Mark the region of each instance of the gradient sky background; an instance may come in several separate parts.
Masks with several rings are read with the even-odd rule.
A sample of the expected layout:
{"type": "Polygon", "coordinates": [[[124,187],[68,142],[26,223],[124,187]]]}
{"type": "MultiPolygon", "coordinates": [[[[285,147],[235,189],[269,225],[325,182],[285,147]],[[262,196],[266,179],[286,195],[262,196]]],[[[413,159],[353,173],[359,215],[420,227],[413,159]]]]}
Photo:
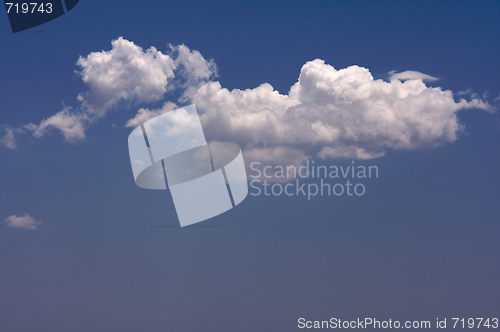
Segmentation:
{"type": "MultiPolygon", "coordinates": [[[[459,120],[466,128],[457,141],[437,148],[408,151],[389,151],[384,157],[355,163],[379,166],[380,178],[364,181],[367,191],[363,197],[317,197],[310,201],[302,197],[248,197],[238,207],[203,223],[207,227],[161,227],[178,223],[169,192],[144,190],[134,184],[128,154],[126,121],[134,116],[138,106],[125,111],[114,111],[88,129],[86,141],[69,145],[58,132],[37,139],[28,134],[19,138],[17,150],[0,147],[0,219],[27,213],[43,223],[39,230],[29,231],[0,225],[0,331],[297,331],[297,319],[326,320],[334,316],[343,320],[372,317],[382,320],[431,320],[456,317],[500,317],[500,115],[478,110],[459,111],[459,120]]],[[[339,69],[356,64],[370,69],[375,78],[386,78],[389,71],[417,70],[441,79],[428,84],[457,92],[469,89],[478,94],[489,93],[485,100],[497,107],[500,90],[500,1],[447,1],[414,3],[390,1],[215,1],[106,1],[82,0],[75,9],[55,21],[12,35],[5,12],[0,13],[0,123],[15,127],[31,122],[37,123],[68,106],[77,106],[76,96],[87,88],[76,73],[78,56],[112,48],[110,42],[121,36],[144,48],[154,46],[164,53],[170,44],[183,44],[214,60],[220,70],[218,80],[228,89],[254,88],[267,81],[283,94],[296,82],[304,62],[319,58],[339,69]]],[[[323,160],[326,165],[350,165],[351,159],[323,160]]],[[[163,101],[176,99],[167,93],[163,101]]]]}

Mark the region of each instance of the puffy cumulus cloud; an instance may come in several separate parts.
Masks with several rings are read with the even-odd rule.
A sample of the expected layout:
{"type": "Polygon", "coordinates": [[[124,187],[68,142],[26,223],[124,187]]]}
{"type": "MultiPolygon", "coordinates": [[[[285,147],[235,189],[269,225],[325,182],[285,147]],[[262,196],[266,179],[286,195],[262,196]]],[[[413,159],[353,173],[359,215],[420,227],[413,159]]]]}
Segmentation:
{"type": "Polygon", "coordinates": [[[110,51],[93,52],[84,57],[80,57],[76,64],[82,68],[79,72],[84,83],[88,85],[89,91],[79,97],[88,112],[101,115],[109,108],[121,101],[151,102],[161,99],[167,91],[167,84],[174,76],[175,63],[171,57],[159,51],[154,47],[144,50],[132,42],[121,37],[111,42],[112,47],[110,51]]]}
{"type": "MultiPolygon", "coordinates": [[[[460,109],[474,108],[492,111],[494,107],[483,101],[486,97],[472,94],[466,99],[455,100],[452,92],[438,87],[428,87],[424,81],[436,81],[435,77],[414,71],[391,72],[390,81],[375,80],[368,69],[358,66],[352,66],[338,70],[319,59],[304,64],[297,82],[292,86],[287,94],[281,94],[269,84],[265,83],[253,89],[229,90],[213,79],[218,71],[213,61],[207,60],[197,50],[191,50],[185,45],[171,46],[168,54],[160,52],[154,47],[145,50],[132,42],[121,37],[111,42],[111,50],[91,53],[78,59],[79,74],[89,89],[78,96],[79,106],[74,109],[67,108],[43,120],[37,125],[31,124],[15,129],[5,126],[0,129],[3,133],[0,144],[12,149],[16,147],[15,134],[28,130],[39,138],[54,129],[60,130],[67,141],[73,142],[84,139],[86,128],[112,110],[123,104],[140,104],[156,102],[164,99],[167,92],[178,89],[178,104],[194,103],[201,112],[201,118],[208,140],[231,141],[240,144],[249,160],[278,160],[295,165],[315,155],[321,158],[336,158],[340,157],[366,159],[382,156],[387,149],[413,149],[436,146],[455,141],[462,127],[458,122],[456,114],[460,109]]],[[[167,102],[159,109],[142,108],[124,126],[132,127],[177,107],[174,102],[167,102]]]]}
{"type": "Polygon", "coordinates": [[[159,109],[154,110],[150,110],[147,108],[140,108],[137,113],[135,117],[129,120],[128,121],[125,126],[128,127],[136,127],[149,120],[164,113],[171,111],[179,107],[171,102],[167,102],[159,109]]]}
{"type": "Polygon", "coordinates": [[[26,213],[21,216],[12,215],[8,217],[3,221],[7,226],[8,227],[21,228],[27,230],[35,230],[40,227],[42,223],[41,221],[37,221],[28,214],[26,213]]]}
{"type": "MultiPolygon", "coordinates": [[[[170,54],[165,54],[153,47],[145,50],[131,41],[121,37],[111,42],[111,50],[107,51],[93,52],[78,59],[77,64],[81,69],[77,72],[88,87],[87,91],[78,95],[79,106],[75,109],[68,107],[53,115],[43,120],[37,125],[32,123],[18,128],[3,126],[0,129],[4,136],[0,140],[0,144],[14,150],[17,146],[14,135],[24,132],[27,128],[36,137],[41,137],[56,129],[60,130],[67,142],[75,142],[85,139],[85,131],[87,127],[123,103],[136,104],[155,102],[162,99],[166,93],[173,90],[181,89],[181,102],[189,102],[200,86],[204,84],[216,75],[216,66],[212,60],[206,60],[197,50],[190,50],[186,45],[170,46],[170,54]]],[[[127,122],[126,127],[135,126],[155,116],[171,110],[177,107],[174,103],[168,102],[159,110],[140,109],[135,117],[127,122]]]]}
{"type": "Polygon", "coordinates": [[[251,159],[267,159],[263,155],[269,153],[269,158],[275,158],[275,149],[284,148],[302,153],[297,155],[298,162],[314,150],[319,158],[333,158],[342,157],[368,159],[383,156],[386,148],[401,149],[413,149],[436,146],[456,140],[461,127],[455,114],[458,110],[472,108],[491,110],[491,106],[480,99],[454,101],[452,91],[444,91],[440,88],[428,87],[421,78],[404,80],[394,79],[389,82],[374,79],[368,69],[356,66],[338,70],[321,60],[317,59],[303,65],[298,81],[285,96],[266,83],[256,88],[244,90],[222,88],[219,82],[210,82],[201,87],[194,97],[194,102],[201,112],[201,119],[208,138],[220,141],[227,140],[236,142],[246,150],[251,159]],[[247,151],[260,151],[253,154],[247,151]]]}
{"type": "Polygon", "coordinates": [[[187,102],[191,100],[197,91],[199,87],[208,81],[212,78],[217,76],[217,68],[213,60],[206,60],[199,51],[191,50],[186,45],[180,45],[178,46],[170,46],[174,57],[175,57],[175,64],[177,72],[176,81],[176,85],[184,90],[184,91],[180,99],[181,102],[187,102]]]}
{"type": "Polygon", "coordinates": [[[170,46],[170,54],[164,54],[153,47],[145,50],[132,42],[121,37],[111,42],[113,48],[109,51],[93,52],[85,57],[80,57],[76,64],[82,68],[77,73],[81,75],[83,82],[87,84],[89,89],[86,93],[79,95],[79,99],[88,113],[101,115],[122,101],[140,103],[152,102],[162,99],[166,92],[177,89],[183,89],[181,101],[189,101],[200,86],[216,75],[217,70],[213,60],[206,60],[197,50],[190,50],[186,45],[170,46]]]}
{"type": "Polygon", "coordinates": [[[398,73],[394,72],[396,71],[392,71],[391,70],[389,79],[392,80],[396,79],[399,80],[416,80],[420,79],[421,80],[430,82],[439,80],[440,79],[435,77],[416,71],[405,71],[398,73]]]}
{"type": "MultiPolygon", "coordinates": [[[[277,144],[285,141],[286,133],[290,134],[289,122],[283,121],[288,109],[297,104],[297,101],[281,94],[268,84],[264,84],[254,89],[241,90],[235,89],[231,91],[221,87],[220,82],[210,82],[200,88],[194,98],[194,103],[198,109],[202,110],[201,119],[204,126],[205,132],[209,139],[234,141],[243,146],[251,147],[256,145],[277,144]]],[[[294,141],[295,134],[286,139],[294,141]]]]}

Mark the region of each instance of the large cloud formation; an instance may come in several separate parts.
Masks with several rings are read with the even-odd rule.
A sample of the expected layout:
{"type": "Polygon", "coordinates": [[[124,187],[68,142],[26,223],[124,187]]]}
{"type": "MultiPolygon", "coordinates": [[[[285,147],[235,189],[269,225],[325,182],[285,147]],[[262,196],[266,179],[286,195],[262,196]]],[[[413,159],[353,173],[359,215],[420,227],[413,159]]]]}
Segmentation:
{"type": "MultiPolygon", "coordinates": [[[[134,127],[153,117],[186,104],[195,103],[201,114],[201,118],[208,140],[233,141],[242,147],[247,159],[278,163],[299,164],[313,155],[323,158],[343,157],[365,159],[382,156],[387,149],[415,149],[436,146],[455,141],[462,128],[457,119],[457,111],[472,108],[490,111],[494,108],[475,94],[469,101],[462,99],[456,102],[451,91],[425,85],[424,81],[437,81],[435,77],[414,71],[390,72],[389,81],[373,78],[369,70],[356,65],[338,70],[319,59],[304,63],[297,81],[286,94],[281,94],[269,84],[265,83],[253,89],[231,91],[222,87],[220,83],[212,80],[216,75],[216,65],[206,59],[198,52],[183,45],[172,47],[170,54],[165,54],[152,47],[146,50],[121,37],[112,41],[111,51],[93,52],[78,60],[79,74],[89,90],[79,95],[80,106],[75,110],[66,108],[38,124],[24,125],[19,131],[32,130],[35,137],[42,137],[51,128],[59,128],[67,141],[84,140],[86,127],[120,105],[144,105],[164,99],[167,92],[177,90],[180,96],[175,102],[168,101],[159,109],[140,108],[136,115],[126,123],[126,127],[134,127]]],[[[10,148],[16,148],[14,137],[16,129],[4,127],[6,135],[0,142],[10,148]]]]}
{"type": "Polygon", "coordinates": [[[254,89],[241,90],[235,89],[231,91],[221,87],[220,82],[209,82],[200,88],[194,98],[194,102],[202,112],[202,120],[209,137],[216,140],[233,140],[257,156],[277,152],[272,149],[283,150],[286,146],[289,155],[293,149],[297,157],[305,158],[310,151],[319,150],[317,156],[323,158],[344,157],[366,159],[382,156],[386,148],[401,149],[413,149],[436,146],[455,141],[461,128],[456,115],[458,110],[472,108],[491,110],[491,106],[479,99],[454,101],[452,91],[444,91],[440,88],[427,87],[421,78],[403,81],[393,77],[390,82],[374,79],[367,68],[356,66],[338,70],[318,58],[303,65],[298,81],[291,88],[287,95],[282,95],[269,84],[264,84],[254,89]]]}

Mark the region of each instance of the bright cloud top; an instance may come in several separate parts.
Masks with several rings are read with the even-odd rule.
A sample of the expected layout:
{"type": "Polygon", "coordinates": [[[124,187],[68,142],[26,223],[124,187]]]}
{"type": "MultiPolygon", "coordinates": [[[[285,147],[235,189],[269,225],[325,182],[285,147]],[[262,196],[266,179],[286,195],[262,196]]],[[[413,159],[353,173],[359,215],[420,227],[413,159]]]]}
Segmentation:
{"type": "Polygon", "coordinates": [[[3,221],[8,227],[21,228],[27,230],[35,230],[43,223],[40,221],[38,221],[33,218],[28,214],[27,215],[26,213],[21,216],[12,215],[8,217],[3,221]]]}
{"type": "Polygon", "coordinates": [[[120,105],[142,105],[164,99],[167,92],[178,89],[180,97],[175,103],[168,101],[159,109],[140,108],[136,115],[126,123],[126,127],[134,127],[156,116],[174,109],[180,105],[194,103],[201,112],[201,118],[208,140],[228,141],[238,143],[249,160],[271,160],[299,164],[314,154],[321,158],[333,158],[342,157],[366,159],[382,156],[387,149],[415,149],[436,146],[455,141],[462,127],[459,123],[456,115],[459,110],[471,108],[493,110],[492,106],[476,95],[455,102],[452,91],[427,86],[423,81],[436,81],[434,77],[415,71],[391,72],[390,82],[374,78],[368,69],[355,65],[339,70],[319,59],[308,62],[302,66],[299,78],[286,94],[281,94],[269,84],[265,83],[253,89],[244,90],[223,88],[219,82],[210,80],[216,75],[216,64],[207,60],[198,52],[183,45],[171,47],[171,54],[164,54],[153,47],[146,50],[121,37],[112,42],[111,50],[92,53],[78,60],[79,72],[89,91],[79,95],[80,106],[75,111],[68,107],[38,124],[30,124],[18,129],[3,126],[4,136],[0,143],[10,148],[16,148],[15,134],[27,130],[33,131],[34,137],[41,137],[51,128],[59,128],[67,141],[84,140],[86,127],[120,105]]]}
{"type": "Polygon", "coordinates": [[[83,81],[89,88],[88,92],[79,96],[88,112],[100,115],[121,100],[128,101],[135,99],[142,102],[149,102],[159,100],[166,93],[169,80],[173,78],[175,66],[173,59],[152,47],[145,51],[140,47],[131,42],[121,38],[112,41],[112,49],[108,51],[94,52],[85,57],[80,57],[76,64],[82,69],[79,73],[83,81]]]}

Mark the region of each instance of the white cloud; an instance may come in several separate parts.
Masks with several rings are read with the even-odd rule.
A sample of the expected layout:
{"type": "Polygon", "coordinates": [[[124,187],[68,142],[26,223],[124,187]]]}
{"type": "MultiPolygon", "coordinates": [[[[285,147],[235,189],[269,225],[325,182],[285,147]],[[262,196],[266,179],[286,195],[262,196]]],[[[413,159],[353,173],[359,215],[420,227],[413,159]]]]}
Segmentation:
{"type": "Polygon", "coordinates": [[[128,121],[125,126],[128,127],[136,127],[149,120],[164,113],[171,111],[179,107],[171,102],[166,102],[160,109],[154,110],[150,110],[146,108],[141,108],[138,112],[135,117],[129,120],[128,121]]]}
{"type": "Polygon", "coordinates": [[[3,135],[3,136],[0,140],[0,144],[7,148],[12,149],[16,149],[17,147],[16,139],[15,138],[15,134],[19,132],[22,132],[22,130],[17,128],[11,128],[10,126],[6,125],[0,125],[0,131],[3,135]]]}
{"type": "Polygon", "coordinates": [[[76,112],[72,112],[70,107],[68,107],[50,117],[41,121],[39,125],[30,124],[26,126],[35,133],[32,135],[38,138],[43,136],[52,128],[60,129],[66,141],[71,142],[82,140],[85,138],[85,128],[88,117],[84,113],[76,112]]]}
{"type": "Polygon", "coordinates": [[[0,124],[0,135],[4,134],[0,140],[0,144],[7,148],[12,149],[17,149],[16,135],[17,136],[26,132],[26,130],[32,131],[38,126],[31,124],[25,125],[17,128],[13,128],[9,126],[4,124],[0,124]]]}
{"type": "Polygon", "coordinates": [[[302,152],[304,156],[319,150],[317,156],[324,158],[344,157],[366,159],[382,156],[386,148],[401,149],[413,149],[436,146],[456,140],[461,127],[455,114],[459,109],[474,108],[490,110],[491,106],[479,99],[454,101],[451,91],[426,86],[421,79],[410,79],[403,82],[396,80],[389,82],[374,79],[368,69],[356,66],[338,70],[316,58],[302,67],[298,82],[291,87],[289,94],[282,95],[267,83],[253,89],[230,91],[221,87],[220,82],[210,82],[200,88],[194,98],[194,102],[202,113],[201,117],[208,139],[234,141],[247,150],[264,148],[264,152],[280,147],[302,152]]]}
{"type": "Polygon", "coordinates": [[[468,88],[467,90],[461,91],[458,92],[457,95],[458,96],[470,95],[474,92],[472,92],[472,88],[468,88]]]}
{"type": "Polygon", "coordinates": [[[388,73],[391,74],[389,78],[391,80],[395,79],[402,80],[421,80],[430,82],[439,80],[440,79],[435,77],[416,71],[405,71],[398,73],[394,72],[396,71],[392,71],[388,73]]]}
{"type": "Polygon", "coordinates": [[[167,84],[174,76],[175,63],[170,56],[158,51],[155,47],[151,47],[145,51],[132,42],[121,37],[111,42],[113,48],[109,51],[93,52],[85,57],[80,57],[76,64],[81,67],[80,74],[84,83],[88,85],[89,91],[79,97],[88,113],[101,116],[111,107],[122,101],[150,102],[160,100],[167,91],[167,84]]]}
{"type": "Polygon", "coordinates": [[[174,83],[179,87],[185,90],[184,91],[180,99],[181,102],[187,102],[191,100],[200,86],[208,81],[217,75],[217,68],[212,59],[208,61],[203,57],[199,51],[193,50],[191,51],[186,45],[180,45],[178,46],[171,46],[175,60],[178,81],[174,83]]]}
{"type": "Polygon", "coordinates": [[[113,48],[109,51],[93,52],[85,57],[80,57],[76,64],[81,67],[80,75],[89,88],[88,92],[81,94],[79,98],[87,112],[93,115],[101,116],[109,109],[123,101],[127,102],[144,103],[161,100],[166,92],[179,88],[183,89],[182,101],[189,101],[200,85],[208,81],[212,76],[216,75],[216,66],[212,60],[208,61],[196,50],[190,50],[186,45],[170,46],[172,54],[164,54],[153,47],[145,50],[130,41],[121,37],[111,42],[113,48]]]}
{"type": "MultiPolygon", "coordinates": [[[[59,129],[67,142],[75,142],[85,139],[85,131],[88,126],[122,104],[135,104],[148,103],[161,100],[168,91],[181,89],[181,102],[189,102],[200,86],[216,75],[216,66],[212,60],[205,60],[197,50],[190,50],[186,45],[170,46],[172,54],[165,54],[159,51],[154,46],[146,50],[121,37],[111,42],[112,49],[108,51],[93,52],[78,59],[77,64],[81,69],[77,72],[88,87],[87,91],[78,95],[79,106],[74,110],[70,107],[66,107],[61,111],[41,121],[39,125],[31,123],[16,129],[4,125],[0,130],[6,133],[0,141],[1,144],[11,149],[16,149],[15,134],[23,132],[27,128],[37,138],[46,135],[52,129],[59,129]]],[[[175,103],[167,102],[161,109],[152,111],[146,108],[141,108],[135,117],[127,122],[126,126],[133,126],[176,107],[175,103]]]]}
{"type": "MultiPolygon", "coordinates": [[[[358,66],[352,66],[338,70],[319,59],[304,64],[297,82],[290,89],[289,94],[281,94],[269,84],[265,83],[253,89],[224,89],[219,82],[210,80],[218,74],[213,60],[206,60],[199,52],[184,45],[172,46],[170,54],[165,54],[152,47],[146,50],[121,37],[113,41],[111,50],[91,53],[78,59],[79,73],[89,89],[77,97],[81,105],[74,110],[67,108],[45,119],[38,125],[31,124],[15,129],[6,126],[2,129],[5,134],[0,143],[10,148],[16,148],[15,133],[30,130],[36,138],[43,136],[52,128],[60,129],[67,141],[84,140],[86,127],[123,103],[132,104],[149,103],[164,99],[166,92],[179,89],[178,103],[194,103],[200,111],[206,135],[209,140],[230,141],[240,144],[248,158],[266,160],[276,159],[294,164],[301,162],[313,155],[323,158],[336,158],[340,157],[366,159],[382,156],[386,149],[413,149],[436,146],[455,141],[462,127],[455,114],[461,109],[474,108],[490,111],[494,108],[475,93],[466,100],[454,101],[452,91],[427,86],[424,81],[436,81],[435,77],[414,71],[391,72],[391,81],[375,80],[368,69],[358,66]]],[[[136,115],[126,123],[126,127],[136,126],[154,117],[177,107],[174,102],[167,102],[159,109],[140,108],[136,115]]]]}
{"type": "Polygon", "coordinates": [[[9,227],[21,228],[23,229],[30,230],[34,230],[38,228],[42,223],[41,221],[37,221],[28,214],[26,213],[21,216],[17,217],[16,215],[12,215],[6,218],[3,222],[9,227]]]}

